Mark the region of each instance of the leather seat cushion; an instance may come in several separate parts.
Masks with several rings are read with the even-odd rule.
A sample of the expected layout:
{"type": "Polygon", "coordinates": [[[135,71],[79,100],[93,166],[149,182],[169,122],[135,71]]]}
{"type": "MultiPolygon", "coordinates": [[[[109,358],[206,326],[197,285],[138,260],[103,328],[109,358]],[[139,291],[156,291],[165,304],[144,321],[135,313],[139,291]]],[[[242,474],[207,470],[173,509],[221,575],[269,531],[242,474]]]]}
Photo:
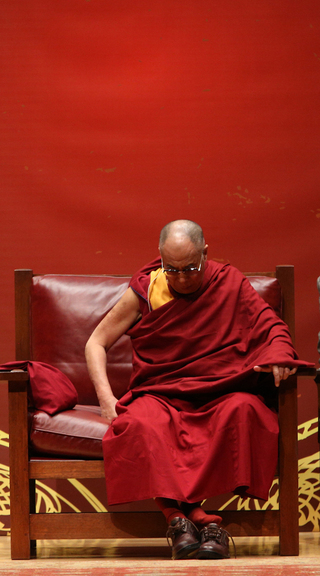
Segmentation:
{"type": "Polygon", "coordinates": [[[85,458],[102,459],[102,439],[108,427],[105,419],[101,417],[99,406],[76,405],[73,409],[64,411],[51,416],[42,411],[29,412],[30,440],[30,447],[33,455],[39,454],[71,457],[78,458],[85,458]]]}

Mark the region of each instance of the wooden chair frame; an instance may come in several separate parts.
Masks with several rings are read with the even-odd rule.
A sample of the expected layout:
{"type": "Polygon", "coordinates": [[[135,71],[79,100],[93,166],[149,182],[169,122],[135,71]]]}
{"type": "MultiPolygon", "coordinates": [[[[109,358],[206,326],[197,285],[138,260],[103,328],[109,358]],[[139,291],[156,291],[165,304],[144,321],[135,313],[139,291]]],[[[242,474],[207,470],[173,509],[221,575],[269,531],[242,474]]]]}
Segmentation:
{"type": "MultiPolygon", "coordinates": [[[[12,559],[29,559],[37,539],[68,539],[152,537],[164,537],[166,525],[161,512],[139,512],[67,513],[51,514],[35,513],[35,480],[79,478],[104,478],[103,460],[81,460],[29,458],[28,451],[27,394],[28,373],[1,372],[0,379],[8,381],[9,401],[10,468],[11,521],[11,549],[12,559]]],[[[280,535],[280,555],[299,555],[298,480],[297,421],[297,376],[292,376],[281,384],[279,390],[279,419],[280,427],[279,450],[279,511],[223,511],[223,525],[233,536],[280,535]]],[[[30,313],[29,309],[30,291],[33,274],[32,270],[16,270],[15,275],[16,340],[16,360],[30,359],[30,313]]],[[[276,276],[280,283],[283,295],[283,319],[288,324],[293,340],[295,336],[294,325],[294,266],[277,266],[276,273],[258,273],[246,275],[265,276],[276,276]]],[[[317,370],[299,370],[302,375],[315,376],[317,370]]]]}

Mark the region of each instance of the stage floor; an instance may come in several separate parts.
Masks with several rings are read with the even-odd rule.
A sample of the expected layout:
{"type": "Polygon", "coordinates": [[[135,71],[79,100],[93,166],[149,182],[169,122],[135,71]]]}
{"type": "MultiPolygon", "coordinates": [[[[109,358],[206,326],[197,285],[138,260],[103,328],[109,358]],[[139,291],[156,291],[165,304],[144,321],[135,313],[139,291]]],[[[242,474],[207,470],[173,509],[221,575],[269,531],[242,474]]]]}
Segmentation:
{"type": "Polygon", "coordinates": [[[300,557],[278,557],[278,538],[236,538],[237,557],[226,560],[188,560],[172,561],[170,555],[170,549],[165,539],[141,540],[86,540],[80,541],[68,540],[50,541],[38,541],[37,558],[25,561],[11,561],[10,556],[10,537],[0,537],[0,575],[38,576],[54,574],[67,575],[121,576],[125,575],[148,576],[166,575],[211,576],[247,575],[254,576],[320,576],[320,532],[300,533],[300,557]]]}

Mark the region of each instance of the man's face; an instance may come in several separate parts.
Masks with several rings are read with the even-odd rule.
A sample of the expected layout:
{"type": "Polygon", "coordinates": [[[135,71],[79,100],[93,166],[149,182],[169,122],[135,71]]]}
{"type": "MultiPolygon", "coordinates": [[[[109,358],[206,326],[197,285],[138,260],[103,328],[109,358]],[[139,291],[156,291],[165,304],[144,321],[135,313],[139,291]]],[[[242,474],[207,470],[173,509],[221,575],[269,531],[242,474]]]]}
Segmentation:
{"type": "Polygon", "coordinates": [[[172,269],[180,273],[166,273],[167,281],[172,289],[181,294],[190,294],[196,292],[200,287],[204,278],[205,263],[207,256],[207,245],[200,249],[194,245],[190,239],[184,238],[175,238],[169,237],[165,243],[161,251],[161,255],[164,269],[172,269]],[[198,268],[201,265],[200,271],[188,273],[188,269],[193,268],[198,268]],[[186,270],[186,273],[181,272],[186,270]]]}

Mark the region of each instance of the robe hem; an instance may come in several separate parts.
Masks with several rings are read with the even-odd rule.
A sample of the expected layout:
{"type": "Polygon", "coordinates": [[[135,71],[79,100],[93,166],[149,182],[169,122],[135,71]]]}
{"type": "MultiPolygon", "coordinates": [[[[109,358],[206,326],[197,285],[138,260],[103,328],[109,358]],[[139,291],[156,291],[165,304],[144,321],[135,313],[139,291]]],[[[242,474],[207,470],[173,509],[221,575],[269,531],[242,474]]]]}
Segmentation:
{"type": "Polygon", "coordinates": [[[170,499],[188,503],[201,502],[210,498],[214,498],[226,494],[233,494],[233,495],[243,499],[246,498],[261,500],[265,502],[269,499],[269,489],[267,496],[258,495],[249,494],[247,491],[242,494],[244,495],[237,494],[236,491],[245,487],[249,489],[249,485],[245,483],[239,483],[235,488],[221,491],[217,491],[215,494],[211,494],[204,496],[199,495],[192,498],[187,499],[181,495],[177,495],[169,492],[163,493],[156,493],[152,495],[145,495],[141,497],[133,499],[127,499],[114,501],[110,502],[107,498],[108,506],[122,505],[129,504],[135,502],[139,502],[147,500],[151,500],[155,498],[166,498],[170,499]]]}

